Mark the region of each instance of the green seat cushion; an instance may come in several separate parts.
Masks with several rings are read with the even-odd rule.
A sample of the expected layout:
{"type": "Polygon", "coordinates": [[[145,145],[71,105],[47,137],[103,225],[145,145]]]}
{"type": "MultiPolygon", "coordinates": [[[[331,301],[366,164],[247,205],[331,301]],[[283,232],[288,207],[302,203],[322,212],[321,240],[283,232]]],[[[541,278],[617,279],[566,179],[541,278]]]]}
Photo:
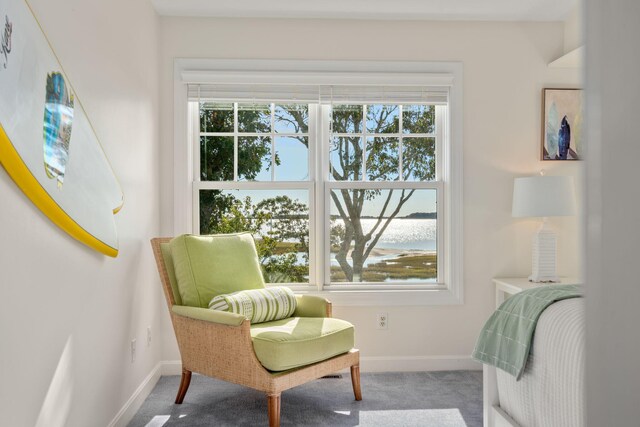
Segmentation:
{"type": "Polygon", "coordinates": [[[271,371],[282,371],[303,366],[322,361],[337,355],[347,352],[354,347],[354,328],[352,324],[343,320],[331,318],[313,318],[293,317],[280,320],[258,324],[251,326],[251,335],[255,352],[258,359],[265,368],[271,371]]]}
{"type": "Polygon", "coordinates": [[[264,288],[264,282],[258,257],[253,238],[250,233],[229,234],[205,236],[183,235],[172,239],[169,245],[179,292],[182,300],[182,304],[188,306],[207,308],[209,303],[214,296],[231,293],[244,290],[264,288]]]}

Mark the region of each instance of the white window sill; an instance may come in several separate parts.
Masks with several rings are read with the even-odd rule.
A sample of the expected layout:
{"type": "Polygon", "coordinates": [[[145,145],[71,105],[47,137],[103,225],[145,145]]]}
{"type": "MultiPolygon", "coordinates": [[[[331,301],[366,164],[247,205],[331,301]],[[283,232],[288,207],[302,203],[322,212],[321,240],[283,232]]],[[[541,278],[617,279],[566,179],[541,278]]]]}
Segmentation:
{"type": "Polygon", "coordinates": [[[415,290],[340,290],[306,291],[296,289],[294,293],[302,295],[316,295],[327,299],[335,306],[418,306],[441,305],[458,305],[463,303],[462,295],[457,295],[449,289],[415,290]]]}

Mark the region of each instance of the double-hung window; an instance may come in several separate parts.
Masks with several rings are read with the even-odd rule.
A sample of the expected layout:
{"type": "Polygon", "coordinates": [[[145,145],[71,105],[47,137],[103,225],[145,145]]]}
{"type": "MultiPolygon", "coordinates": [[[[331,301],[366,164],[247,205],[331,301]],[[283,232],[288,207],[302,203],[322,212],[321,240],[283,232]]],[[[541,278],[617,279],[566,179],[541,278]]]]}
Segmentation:
{"type": "MultiPolygon", "coordinates": [[[[322,149],[329,152],[328,163],[329,174],[324,186],[328,199],[325,220],[329,232],[326,283],[331,286],[339,285],[396,287],[404,285],[432,285],[440,283],[438,260],[443,252],[439,246],[443,239],[438,230],[439,217],[438,212],[444,188],[439,178],[439,155],[443,142],[443,117],[446,113],[446,103],[431,101],[417,92],[409,103],[374,102],[354,104],[356,96],[346,97],[348,104],[331,103],[326,109],[328,114],[329,136],[322,149]]],[[[376,93],[374,88],[368,88],[372,95],[376,93]]]]}
{"type": "Polygon", "coordinates": [[[452,135],[452,100],[453,76],[411,73],[412,80],[401,74],[385,73],[362,72],[363,80],[334,73],[289,72],[287,82],[269,82],[271,74],[255,70],[234,78],[227,72],[210,72],[204,82],[190,82],[185,71],[182,78],[186,88],[189,123],[185,130],[190,144],[192,177],[190,188],[192,220],[189,229],[194,233],[207,234],[249,231],[254,235],[266,282],[288,285],[305,292],[352,292],[352,298],[379,291],[423,292],[432,297],[443,292],[450,296],[424,300],[428,302],[461,302],[460,277],[454,270],[462,249],[457,247],[460,231],[459,182],[455,182],[461,161],[455,158],[452,135]]]}

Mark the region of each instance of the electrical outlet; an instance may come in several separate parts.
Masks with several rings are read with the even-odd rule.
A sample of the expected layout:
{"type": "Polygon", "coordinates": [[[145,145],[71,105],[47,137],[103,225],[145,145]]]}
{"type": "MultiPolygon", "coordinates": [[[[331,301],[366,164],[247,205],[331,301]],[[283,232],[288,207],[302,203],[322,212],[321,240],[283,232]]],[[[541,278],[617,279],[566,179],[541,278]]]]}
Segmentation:
{"type": "Polygon", "coordinates": [[[151,328],[149,325],[147,328],[147,346],[150,346],[152,341],[152,335],[151,328]]]}
{"type": "Polygon", "coordinates": [[[131,363],[134,363],[136,358],[136,339],[133,339],[131,342],[131,363]]]}
{"type": "Polygon", "coordinates": [[[388,314],[386,313],[378,313],[377,315],[376,324],[376,328],[379,329],[388,329],[388,314]]]}

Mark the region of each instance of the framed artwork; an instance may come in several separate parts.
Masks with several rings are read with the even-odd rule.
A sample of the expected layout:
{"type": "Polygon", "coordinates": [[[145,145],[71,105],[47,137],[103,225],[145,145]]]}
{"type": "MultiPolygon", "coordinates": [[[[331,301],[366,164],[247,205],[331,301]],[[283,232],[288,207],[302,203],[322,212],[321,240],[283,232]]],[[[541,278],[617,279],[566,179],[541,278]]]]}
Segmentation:
{"type": "Polygon", "coordinates": [[[50,220],[74,238],[103,254],[115,257],[118,253],[118,242],[114,217],[123,204],[123,193],[79,99],[40,26],[25,0],[5,0],[0,3],[0,163],[20,189],[50,220]]]}
{"type": "Polygon", "coordinates": [[[544,88],[543,93],[543,113],[541,155],[541,160],[582,160],[582,146],[584,107],[582,89],[560,89],[544,88]]]}

